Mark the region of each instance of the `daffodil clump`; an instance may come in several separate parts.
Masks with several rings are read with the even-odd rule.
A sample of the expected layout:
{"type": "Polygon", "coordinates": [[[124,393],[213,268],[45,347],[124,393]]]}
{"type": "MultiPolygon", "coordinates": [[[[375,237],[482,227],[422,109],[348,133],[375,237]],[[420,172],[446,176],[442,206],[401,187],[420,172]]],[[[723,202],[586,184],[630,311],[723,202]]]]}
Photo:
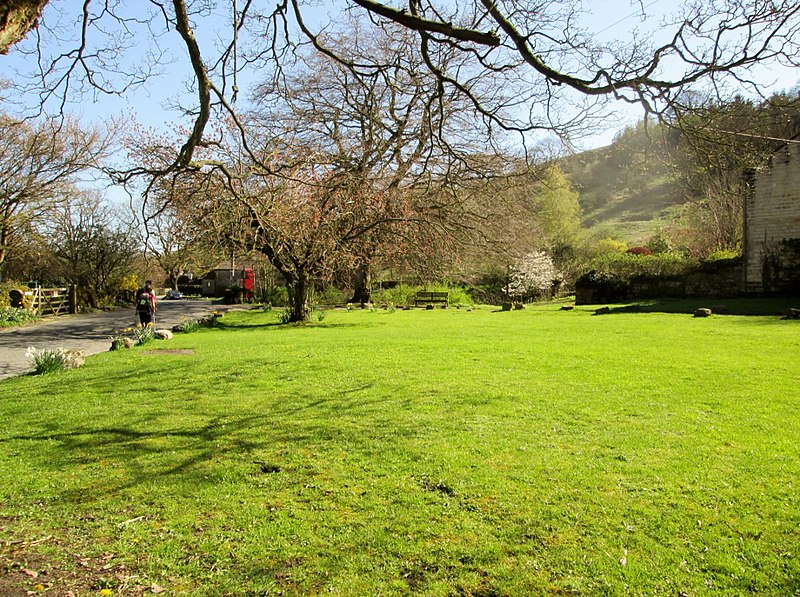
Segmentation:
{"type": "Polygon", "coordinates": [[[197,331],[200,327],[201,323],[196,319],[186,318],[182,318],[179,327],[182,332],[187,333],[191,333],[197,331]]]}
{"type": "Polygon", "coordinates": [[[29,358],[33,366],[35,374],[42,374],[55,372],[70,368],[76,368],[82,365],[84,361],[83,354],[81,351],[63,349],[64,348],[38,348],[31,346],[26,350],[26,357],[29,358]]]}
{"type": "Polygon", "coordinates": [[[155,338],[154,328],[152,322],[145,325],[139,324],[134,328],[131,329],[137,345],[143,345],[148,343],[155,338]]]}

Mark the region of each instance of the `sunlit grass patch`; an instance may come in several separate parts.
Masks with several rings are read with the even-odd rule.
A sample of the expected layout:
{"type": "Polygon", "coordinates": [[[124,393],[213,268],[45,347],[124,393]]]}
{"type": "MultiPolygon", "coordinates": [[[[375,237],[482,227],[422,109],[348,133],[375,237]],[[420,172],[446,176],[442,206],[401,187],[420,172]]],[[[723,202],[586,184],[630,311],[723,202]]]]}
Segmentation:
{"type": "Polygon", "coordinates": [[[278,326],[273,312],[230,312],[216,327],[174,337],[168,348],[183,353],[148,355],[145,347],[91,357],[84,368],[52,377],[14,379],[0,384],[0,416],[11,423],[0,431],[0,539],[26,541],[41,533],[57,535],[62,552],[94,557],[114,553],[112,572],[176,593],[229,594],[536,594],[558,592],[585,594],[791,594],[799,588],[800,500],[797,496],[798,378],[796,364],[800,349],[796,323],[767,317],[715,317],[699,320],[683,314],[621,313],[596,318],[588,307],[565,313],[556,305],[503,313],[490,308],[404,311],[329,310],[325,319],[306,326],[278,326]]]}

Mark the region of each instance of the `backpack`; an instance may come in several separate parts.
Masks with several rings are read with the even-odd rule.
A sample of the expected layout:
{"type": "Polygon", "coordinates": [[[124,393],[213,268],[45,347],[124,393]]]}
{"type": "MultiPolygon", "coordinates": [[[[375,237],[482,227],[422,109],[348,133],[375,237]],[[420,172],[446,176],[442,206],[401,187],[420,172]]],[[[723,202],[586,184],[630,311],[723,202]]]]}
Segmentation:
{"type": "Polygon", "coordinates": [[[151,294],[142,289],[137,292],[136,301],[136,311],[149,311],[151,307],[151,294]]]}

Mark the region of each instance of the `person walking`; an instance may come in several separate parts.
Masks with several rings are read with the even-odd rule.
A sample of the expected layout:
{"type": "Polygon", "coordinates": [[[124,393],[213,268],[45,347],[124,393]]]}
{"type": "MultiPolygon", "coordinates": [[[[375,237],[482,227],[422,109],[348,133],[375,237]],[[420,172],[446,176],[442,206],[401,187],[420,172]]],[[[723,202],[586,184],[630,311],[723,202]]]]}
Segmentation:
{"type": "Polygon", "coordinates": [[[147,280],[143,288],[137,289],[136,298],[136,310],[139,317],[140,323],[143,327],[154,324],[155,315],[157,308],[155,295],[151,281],[147,280]]]}

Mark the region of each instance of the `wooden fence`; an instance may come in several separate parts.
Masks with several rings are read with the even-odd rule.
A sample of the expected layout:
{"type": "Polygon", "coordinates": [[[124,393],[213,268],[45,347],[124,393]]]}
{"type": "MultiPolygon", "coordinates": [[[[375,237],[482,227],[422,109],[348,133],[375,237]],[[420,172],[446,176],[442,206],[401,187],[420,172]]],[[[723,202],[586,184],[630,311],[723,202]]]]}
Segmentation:
{"type": "Polygon", "coordinates": [[[21,301],[24,307],[31,311],[44,315],[52,314],[59,315],[77,312],[77,294],[76,287],[73,285],[67,288],[36,288],[28,290],[22,293],[21,301]]]}

